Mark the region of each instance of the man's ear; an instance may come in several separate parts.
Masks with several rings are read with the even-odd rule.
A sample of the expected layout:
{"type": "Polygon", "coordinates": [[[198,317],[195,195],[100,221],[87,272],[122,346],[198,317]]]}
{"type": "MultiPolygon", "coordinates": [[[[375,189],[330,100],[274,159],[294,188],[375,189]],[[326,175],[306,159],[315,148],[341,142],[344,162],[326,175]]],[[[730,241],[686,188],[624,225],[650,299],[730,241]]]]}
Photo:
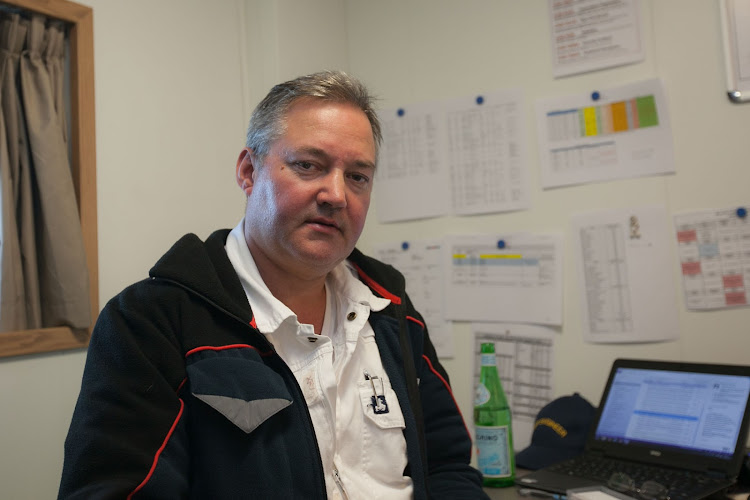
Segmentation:
{"type": "Polygon", "coordinates": [[[236,180],[240,188],[248,195],[251,193],[253,185],[253,176],[255,169],[255,159],[252,150],[246,147],[241,150],[241,151],[237,160],[236,167],[236,180]]]}

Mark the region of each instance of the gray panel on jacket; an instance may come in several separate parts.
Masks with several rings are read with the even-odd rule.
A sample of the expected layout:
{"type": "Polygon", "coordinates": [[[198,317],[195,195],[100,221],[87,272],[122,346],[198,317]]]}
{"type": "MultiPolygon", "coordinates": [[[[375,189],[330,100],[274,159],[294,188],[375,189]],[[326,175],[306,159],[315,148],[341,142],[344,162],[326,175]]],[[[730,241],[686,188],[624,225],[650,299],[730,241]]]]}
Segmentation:
{"type": "Polygon", "coordinates": [[[292,401],[284,399],[262,399],[250,401],[223,396],[199,394],[194,394],[194,396],[203,401],[226,417],[229,420],[245,432],[250,433],[267,419],[293,403],[292,401]]]}

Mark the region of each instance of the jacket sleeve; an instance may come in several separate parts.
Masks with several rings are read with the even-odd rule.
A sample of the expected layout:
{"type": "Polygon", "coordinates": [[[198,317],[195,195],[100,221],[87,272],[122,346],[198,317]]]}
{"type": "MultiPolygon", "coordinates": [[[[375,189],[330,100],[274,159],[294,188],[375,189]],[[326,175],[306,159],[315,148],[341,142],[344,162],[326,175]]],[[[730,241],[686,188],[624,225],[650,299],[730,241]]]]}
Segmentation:
{"type": "Polygon", "coordinates": [[[178,320],[167,311],[175,312],[176,306],[167,307],[147,291],[154,286],[145,281],[127,289],[110,301],[99,316],[91,338],[80,392],[65,445],[64,463],[59,495],[59,499],[97,499],[186,498],[188,489],[188,468],[186,430],[183,415],[184,404],[177,393],[185,377],[184,358],[179,344],[172,335],[178,320]]]}
{"type": "Polygon", "coordinates": [[[421,353],[421,359],[416,360],[424,422],[424,429],[428,467],[428,486],[430,498],[436,499],[477,500],[489,498],[482,488],[482,477],[478,470],[471,466],[472,441],[463,417],[453,395],[448,375],[440,363],[421,315],[412,309],[414,315],[411,322],[423,329],[422,344],[415,348],[415,353],[421,353]]]}

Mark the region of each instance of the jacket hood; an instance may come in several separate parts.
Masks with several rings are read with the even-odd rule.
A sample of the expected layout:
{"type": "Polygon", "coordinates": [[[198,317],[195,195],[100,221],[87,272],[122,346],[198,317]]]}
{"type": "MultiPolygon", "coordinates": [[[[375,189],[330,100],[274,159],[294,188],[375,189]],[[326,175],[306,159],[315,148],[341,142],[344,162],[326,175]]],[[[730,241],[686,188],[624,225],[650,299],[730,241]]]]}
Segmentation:
{"type": "Polygon", "coordinates": [[[179,239],[156,263],[149,272],[149,277],[169,281],[198,294],[210,302],[246,323],[250,323],[252,319],[252,312],[241,284],[227,256],[224,247],[230,229],[222,229],[211,234],[204,243],[197,235],[190,233],[179,239]]]}

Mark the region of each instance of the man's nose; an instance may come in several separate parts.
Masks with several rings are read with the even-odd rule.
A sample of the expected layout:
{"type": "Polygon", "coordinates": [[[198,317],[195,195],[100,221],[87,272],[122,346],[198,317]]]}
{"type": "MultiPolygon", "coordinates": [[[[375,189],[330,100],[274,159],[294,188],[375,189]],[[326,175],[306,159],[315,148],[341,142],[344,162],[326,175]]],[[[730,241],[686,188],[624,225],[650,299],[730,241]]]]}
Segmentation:
{"type": "Polygon", "coordinates": [[[341,208],[346,207],[346,179],[344,173],[337,170],[333,170],[324,176],[322,182],[318,195],[318,204],[327,204],[335,208],[341,208]]]}

